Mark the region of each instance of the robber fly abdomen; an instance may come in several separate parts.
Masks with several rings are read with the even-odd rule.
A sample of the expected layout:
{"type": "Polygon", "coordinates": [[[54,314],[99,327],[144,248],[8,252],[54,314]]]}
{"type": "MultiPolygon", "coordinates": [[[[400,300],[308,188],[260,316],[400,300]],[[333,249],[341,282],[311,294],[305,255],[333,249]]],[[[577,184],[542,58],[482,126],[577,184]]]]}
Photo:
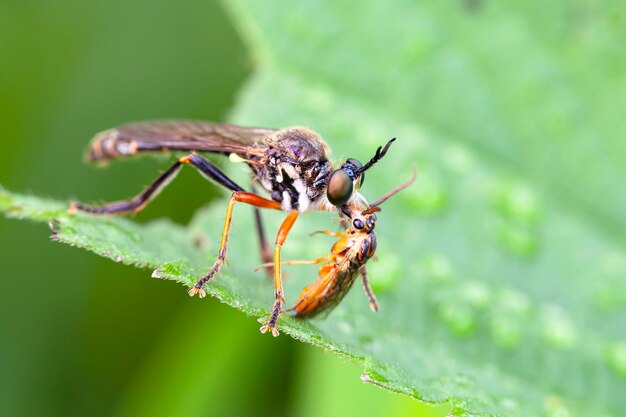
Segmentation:
{"type": "Polygon", "coordinates": [[[99,134],[93,140],[87,156],[88,160],[101,162],[146,152],[191,152],[179,158],[147,188],[132,199],[93,207],[74,202],[69,211],[80,211],[98,215],[136,213],[142,210],[177,174],[184,165],[194,166],[204,176],[233,191],[228,205],[217,259],[206,275],[199,279],[189,291],[190,295],[205,296],[204,285],[215,276],[225,261],[230,227],[235,204],[241,202],[254,206],[264,262],[272,262],[275,287],[275,301],[268,321],[260,331],[270,330],[274,336],[279,335],[275,327],[282,308],[283,290],[280,263],[281,249],[300,212],[318,210],[342,212],[345,206],[365,208],[368,204],[358,191],[365,172],[384,156],[393,140],[378,149],[374,157],[364,166],[354,159],[348,159],[338,168],[334,170],[328,159],[329,150],[326,144],[317,134],[306,128],[294,127],[279,130],[247,127],[198,121],[158,121],[128,124],[99,134]],[[261,185],[269,194],[270,199],[246,191],[201,154],[205,152],[234,155],[250,167],[253,182],[261,185]],[[258,207],[289,212],[278,230],[273,255],[265,241],[258,207]]]}

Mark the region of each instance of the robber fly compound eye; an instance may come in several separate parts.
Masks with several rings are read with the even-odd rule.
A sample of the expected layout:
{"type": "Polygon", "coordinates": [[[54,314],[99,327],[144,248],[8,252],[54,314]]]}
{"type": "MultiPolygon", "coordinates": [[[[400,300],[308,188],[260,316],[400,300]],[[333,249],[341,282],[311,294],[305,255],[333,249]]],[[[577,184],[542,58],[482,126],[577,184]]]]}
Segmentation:
{"type": "Polygon", "coordinates": [[[357,160],[353,158],[348,158],[341,168],[333,172],[329,180],[327,190],[327,199],[335,206],[341,206],[346,204],[352,195],[356,187],[357,191],[361,187],[363,180],[364,174],[358,172],[362,168],[362,164],[357,160]]]}
{"type": "Polygon", "coordinates": [[[346,204],[352,195],[354,188],[353,180],[345,169],[337,169],[330,177],[327,190],[327,195],[329,202],[335,206],[342,206],[346,204]]]}

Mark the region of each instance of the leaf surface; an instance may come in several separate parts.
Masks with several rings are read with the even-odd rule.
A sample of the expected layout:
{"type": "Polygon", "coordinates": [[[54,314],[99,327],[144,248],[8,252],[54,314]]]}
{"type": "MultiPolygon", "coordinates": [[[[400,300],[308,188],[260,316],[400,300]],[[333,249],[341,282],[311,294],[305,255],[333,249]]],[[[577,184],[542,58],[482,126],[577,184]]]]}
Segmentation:
{"type": "MultiPolygon", "coordinates": [[[[306,125],[321,133],[331,146],[335,161],[354,156],[364,162],[391,137],[399,138],[385,158],[369,172],[362,191],[371,202],[408,177],[414,163],[419,172],[417,184],[385,203],[378,219],[378,259],[367,266],[381,309],[373,315],[358,284],[330,316],[306,322],[283,318],[280,329],[294,337],[364,363],[363,380],[431,403],[450,402],[453,415],[550,416],[555,415],[622,416],[626,382],[626,308],[625,199],[615,179],[625,177],[622,105],[624,59],[615,40],[624,30],[610,18],[619,12],[616,1],[599,8],[588,2],[501,4],[478,2],[361,2],[359,6],[327,1],[305,1],[286,8],[277,2],[238,1],[228,4],[258,63],[257,71],[247,84],[231,117],[239,124],[275,127],[306,125]]],[[[214,261],[226,202],[216,202],[201,211],[187,228],[163,220],[141,225],[129,219],[66,215],[65,204],[2,192],[0,208],[12,216],[52,222],[53,238],[129,264],[156,269],[154,277],[170,278],[188,286],[214,261]]],[[[250,315],[263,316],[272,304],[272,283],[251,269],[259,263],[249,208],[237,208],[227,267],[211,286],[210,294],[250,315]]],[[[307,237],[311,231],[336,227],[329,213],[312,213],[299,219],[285,246],[284,259],[311,259],[327,253],[333,241],[321,236],[307,237]]],[[[287,270],[286,294],[288,305],[315,276],[315,268],[293,267],[287,270]]],[[[282,213],[268,214],[269,230],[275,231],[282,213]]]]}

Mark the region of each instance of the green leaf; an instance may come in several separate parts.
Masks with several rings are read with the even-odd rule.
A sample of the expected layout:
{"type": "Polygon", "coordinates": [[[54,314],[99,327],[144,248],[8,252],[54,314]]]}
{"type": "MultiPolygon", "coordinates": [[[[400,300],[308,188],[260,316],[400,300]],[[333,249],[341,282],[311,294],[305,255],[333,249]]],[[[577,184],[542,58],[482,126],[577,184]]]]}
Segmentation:
{"type": "MultiPolygon", "coordinates": [[[[241,124],[277,127],[299,124],[310,126],[327,138],[337,160],[350,156],[365,160],[392,136],[398,138],[387,156],[368,175],[363,192],[371,201],[408,177],[413,163],[420,170],[417,183],[385,204],[378,220],[378,260],[367,265],[382,308],[373,315],[358,287],[328,317],[304,322],[284,317],[279,328],[294,337],[364,363],[363,380],[430,403],[449,402],[453,415],[552,416],[623,415],[626,390],[626,313],[625,196],[616,180],[626,175],[623,109],[625,62],[618,39],[623,39],[619,3],[551,2],[500,3],[387,1],[353,4],[325,1],[305,1],[285,7],[284,3],[241,0],[228,4],[259,65],[244,91],[231,119],[241,124]]],[[[11,216],[43,221],[53,220],[54,238],[123,262],[156,269],[153,276],[173,279],[189,287],[214,260],[226,202],[216,202],[200,212],[187,228],[163,220],[142,225],[127,219],[68,215],[60,203],[5,192],[0,195],[0,208],[11,216]]],[[[208,291],[220,300],[256,317],[266,314],[272,302],[272,284],[260,273],[250,272],[257,262],[249,208],[236,208],[228,265],[208,291]]],[[[285,247],[285,259],[311,259],[328,252],[332,243],[322,236],[308,237],[309,231],[331,228],[332,215],[313,213],[300,218],[285,247]]],[[[289,303],[315,275],[315,268],[295,267],[287,271],[286,296],[289,303]]],[[[282,213],[271,213],[268,230],[275,230],[282,213]]]]}

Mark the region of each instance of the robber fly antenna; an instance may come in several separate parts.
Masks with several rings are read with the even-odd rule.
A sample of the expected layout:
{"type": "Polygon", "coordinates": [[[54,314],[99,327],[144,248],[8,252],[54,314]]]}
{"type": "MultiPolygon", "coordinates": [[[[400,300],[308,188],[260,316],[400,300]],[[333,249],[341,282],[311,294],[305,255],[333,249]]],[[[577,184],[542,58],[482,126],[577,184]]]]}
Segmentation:
{"type": "Polygon", "coordinates": [[[379,147],[376,152],[374,156],[370,161],[360,168],[354,173],[358,175],[361,174],[370,168],[375,164],[381,159],[383,158],[391,145],[397,138],[393,138],[383,147],[379,147]]]}
{"type": "Polygon", "coordinates": [[[373,203],[372,203],[370,207],[377,207],[391,197],[409,186],[415,181],[417,173],[416,167],[414,165],[412,168],[413,173],[411,179],[406,182],[395,187],[373,203]]]}

